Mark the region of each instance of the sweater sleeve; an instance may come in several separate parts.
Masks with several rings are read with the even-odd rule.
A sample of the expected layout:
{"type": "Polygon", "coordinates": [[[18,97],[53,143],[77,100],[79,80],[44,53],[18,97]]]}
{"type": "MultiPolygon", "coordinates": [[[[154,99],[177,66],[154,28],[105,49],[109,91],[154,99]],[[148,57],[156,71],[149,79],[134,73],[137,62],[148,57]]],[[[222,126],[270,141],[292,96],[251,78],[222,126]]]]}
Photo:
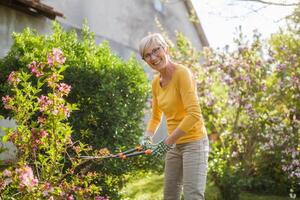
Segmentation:
{"type": "Polygon", "coordinates": [[[162,112],[159,108],[158,106],[157,97],[154,91],[156,90],[154,82],[153,80],[152,87],[152,112],[151,117],[148,123],[147,130],[148,131],[155,133],[157,129],[160,124],[162,116],[162,112]]]}
{"type": "Polygon", "coordinates": [[[178,78],[178,85],[180,94],[183,104],[186,115],[183,119],[178,126],[178,128],[186,133],[191,129],[193,128],[196,123],[197,122],[201,121],[201,111],[198,99],[197,94],[196,86],[191,73],[188,69],[184,69],[178,78]]]}

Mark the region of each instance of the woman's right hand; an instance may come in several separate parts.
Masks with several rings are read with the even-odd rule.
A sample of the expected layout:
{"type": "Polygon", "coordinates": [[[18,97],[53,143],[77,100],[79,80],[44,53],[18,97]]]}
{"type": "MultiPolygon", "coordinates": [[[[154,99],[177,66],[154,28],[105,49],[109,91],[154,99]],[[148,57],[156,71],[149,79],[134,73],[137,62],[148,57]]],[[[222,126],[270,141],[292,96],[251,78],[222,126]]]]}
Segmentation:
{"type": "Polygon", "coordinates": [[[154,144],[152,142],[152,137],[148,135],[144,135],[140,138],[139,142],[142,148],[145,149],[147,149],[154,144]]]}

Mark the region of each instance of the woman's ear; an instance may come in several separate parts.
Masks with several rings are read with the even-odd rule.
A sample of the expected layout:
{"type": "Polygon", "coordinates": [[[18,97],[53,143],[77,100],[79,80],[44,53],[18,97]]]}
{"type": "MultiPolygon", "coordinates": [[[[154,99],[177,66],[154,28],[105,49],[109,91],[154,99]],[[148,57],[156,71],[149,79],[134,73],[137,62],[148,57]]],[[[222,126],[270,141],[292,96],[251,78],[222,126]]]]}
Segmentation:
{"type": "Polygon", "coordinates": [[[169,46],[163,46],[164,51],[168,54],[170,53],[169,48],[169,46]]]}

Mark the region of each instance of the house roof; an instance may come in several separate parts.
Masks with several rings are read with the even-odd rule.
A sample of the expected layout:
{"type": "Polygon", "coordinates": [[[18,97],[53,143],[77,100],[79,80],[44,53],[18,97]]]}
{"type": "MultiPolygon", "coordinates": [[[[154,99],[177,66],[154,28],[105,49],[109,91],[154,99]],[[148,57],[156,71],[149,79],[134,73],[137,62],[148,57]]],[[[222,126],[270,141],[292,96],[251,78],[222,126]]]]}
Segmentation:
{"type": "Polygon", "coordinates": [[[12,8],[26,13],[35,16],[43,16],[47,17],[51,19],[55,19],[57,17],[55,16],[63,17],[65,16],[61,13],[57,11],[55,11],[53,7],[47,5],[40,2],[40,0],[0,0],[0,4],[7,6],[12,8]]]}

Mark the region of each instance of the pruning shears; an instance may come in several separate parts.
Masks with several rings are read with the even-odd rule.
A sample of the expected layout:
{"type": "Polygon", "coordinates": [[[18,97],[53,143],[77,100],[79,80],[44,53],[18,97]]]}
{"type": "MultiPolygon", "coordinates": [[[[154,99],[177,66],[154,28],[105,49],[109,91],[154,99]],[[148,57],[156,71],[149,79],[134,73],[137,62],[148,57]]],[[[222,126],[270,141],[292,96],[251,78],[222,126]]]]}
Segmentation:
{"type": "Polygon", "coordinates": [[[144,149],[140,146],[136,146],[135,148],[132,148],[125,151],[121,152],[117,154],[110,154],[102,156],[80,156],[81,159],[90,160],[98,159],[111,158],[118,158],[123,159],[131,157],[133,157],[141,155],[151,155],[153,152],[153,150],[149,149],[144,149]]]}

